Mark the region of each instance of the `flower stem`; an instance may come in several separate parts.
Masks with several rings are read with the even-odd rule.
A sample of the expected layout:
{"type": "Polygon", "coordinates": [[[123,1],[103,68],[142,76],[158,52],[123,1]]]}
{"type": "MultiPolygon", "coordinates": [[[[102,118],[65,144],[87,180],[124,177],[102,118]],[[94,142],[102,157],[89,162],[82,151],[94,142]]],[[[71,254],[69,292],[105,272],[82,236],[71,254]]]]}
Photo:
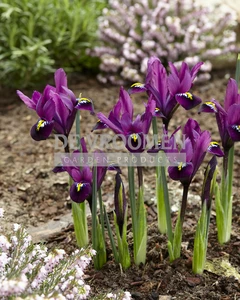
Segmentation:
{"type": "Polygon", "coordinates": [[[180,220],[183,225],[183,223],[184,219],[187,205],[187,201],[189,186],[189,184],[184,184],[183,187],[183,193],[181,207],[180,216],[180,220]]]}
{"type": "MultiPolygon", "coordinates": [[[[88,231],[87,223],[86,206],[86,201],[85,201],[81,203],[76,203],[72,201],[72,213],[73,217],[74,229],[78,247],[83,248],[87,247],[89,242],[88,231]]],[[[78,109],[76,116],[76,132],[78,140],[77,141],[77,146],[80,147],[80,114],[78,109]]],[[[69,146],[68,143],[65,149],[65,153],[69,153],[69,146]]]]}
{"type": "Polygon", "coordinates": [[[143,182],[143,178],[142,167],[138,167],[138,176],[139,188],[137,202],[136,204],[135,193],[134,170],[134,166],[128,166],[129,191],[130,199],[130,204],[132,219],[133,232],[134,252],[134,260],[136,265],[139,265],[141,263],[145,263],[146,257],[147,232],[146,211],[144,204],[143,182]]]}
{"type": "Polygon", "coordinates": [[[232,146],[229,151],[225,154],[223,162],[223,169],[221,181],[221,187],[220,200],[217,204],[217,216],[218,236],[218,240],[221,245],[229,241],[231,236],[232,218],[232,187],[233,175],[234,153],[234,146],[232,146]]]}
{"type": "MultiPolygon", "coordinates": [[[[99,219],[97,213],[97,168],[95,165],[93,168],[93,178],[92,199],[92,237],[93,249],[97,251],[97,253],[95,257],[94,258],[94,265],[95,269],[101,269],[106,262],[106,250],[104,237],[104,233],[103,224],[99,224],[99,219]]],[[[103,206],[102,208],[102,214],[103,212],[103,206]]]]}
{"type": "MultiPolygon", "coordinates": [[[[168,190],[165,172],[165,167],[163,166],[156,166],[156,190],[157,210],[158,222],[158,226],[160,233],[164,233],[168,232],[168,238],[171,237],[172,225],[170,230],[169,225],[169,220],[168,220],[170,217],[170,224],[171,222],[171,213],[169,217],[169,213],[167,210],[166,206],[170,207],[169,202],[168,194],[168,190]]],[[[158,143],[158,134],[157,121],[156,117],[153,117],[152,122],[152,126],[154,138],[154,146],[156,147],[158,143]]]]}
{"type": "Polygon", "coordinates": [[[167,183],[165,169],[162,165],[160,168],[161,174],[161,183],[163,190],[164,205],[165,211],[166,220],[167,228],[167,233],[168,239],[172,244],[173,238],[172,226],[171,215],[171,211],[169,197],[167,183]]]}

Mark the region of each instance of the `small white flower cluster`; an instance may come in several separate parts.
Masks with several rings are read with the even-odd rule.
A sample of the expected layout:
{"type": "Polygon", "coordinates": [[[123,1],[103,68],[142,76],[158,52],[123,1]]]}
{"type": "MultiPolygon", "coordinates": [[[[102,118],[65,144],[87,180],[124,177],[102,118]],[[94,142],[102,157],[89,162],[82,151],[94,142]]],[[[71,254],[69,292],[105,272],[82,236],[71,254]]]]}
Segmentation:
{"type": "Polygon", "coordinates": [[[131,294],[127,291],[125,292],[120,292],[116,294],[110,293],[107,294],[105,298],[105,299],[109,299],[124,300],[130,300],[132,299],[131,294]]]}
{"type": "MultiPolygon", "coordinates": [[[[85,284],[84,279],[84,270],[88,265],[95,254],[95,250],[77,250],[71,256],[66,255],[65,250],[55,250],[48,252],[47,248],[42,245],[34,245],[25,229],[18,224],[14,224],[12,234],[0,234],[0,299],[7,299],[11,297],[18,299],[32,299],[36,300],[45,299],[86,299],[90,291],[90,286],[85,284]]],[[[0,217],[3,217],[3,210],[0,208],[0,217]]]]}
{"type": "Polygon", "coordinates": [[[216,8],[205,7],[197,5],[194,0],[177,1],[171,0],[153,0],[149,1],[143,0],[109,0],[109,9],[104,8],[102,15],[99,19],[99,34],[103,47],[96,47],[93,51],[89,50],[89,54],[100,57],[101,61],[100,68],[102,72],[97,78],[105,83],[110,82],[116,84],[123,84],[127,82],[141,81],[144,77],[147,67],[147,61],[150,56],[158,56],[164,65],[169,61],[176,62],[186,61],[195,64],[200,61],[208,62],[201,68],[202,74],[200,80],[209,79],[209,73],[212,69],[211,58],[221,55],[226,55],[239,51],[236,47],[236,34],[233,29],[236,24],[236,17],[233,13],[217,12],[216,8]]]}
{"type": "MultiPolygon", "coordinates": [[[[0,234],[0,299],[5,300],[9,298],[19,300],[23,299],[30,300],[50,300],[87,299],[90,293],[90,286],[85,284],[84,279],[84,271],[91,261],[93,256],[96,255],[96,251],[92,249],[83,249],[74,251],[71,255],[67,255],[64,250],[56,249],[50,252],[44,245],[34,245],[30,236],[23,227],[18,224],[14,224],[12,234],[0,234]]],[[[110,293],[107,298],[121,300],[128,300],[132,297],[129,292],[120,292],[117,294],[110,293]]],[[[0,208],[0,218],[3,218],[4,210],[0,208]]]]}

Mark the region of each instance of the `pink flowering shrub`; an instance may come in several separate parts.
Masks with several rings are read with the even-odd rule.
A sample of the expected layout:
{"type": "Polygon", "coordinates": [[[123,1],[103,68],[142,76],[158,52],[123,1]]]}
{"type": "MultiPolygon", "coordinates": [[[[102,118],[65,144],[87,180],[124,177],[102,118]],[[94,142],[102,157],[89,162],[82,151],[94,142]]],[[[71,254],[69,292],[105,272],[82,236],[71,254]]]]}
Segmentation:
{"type": "MultiPolygon", "coordinates": [[[[17,299],[40,300],[46,299],[51,300],[60,299],[89,299],[90,290],[90,286],[84,283],[84,271],[91,261],[92,256],[96,254],[96,250],[86,249],[77,250],[70,255],[67,255],[64,250],[60,250],[56,249],[52,251],[48,251],[44,245],[33,244],[31,237],[21,225],[13,224],[13,231],[9,234],[1,234],[0,228],[0,299],[17,299]]],[[[113,299],[130,300],[131,296],[129,292],[120,292],[117,294],[111,294],[113,299]]],[[[0,207],[0,218],[2,218],[4,213],[0,207]]],[[[101,297],[97,299],[106,299],[101,297]]]]}
{"type": "Polygon", "coordinates": [[[168,60],[180,64],[183,60],[192,65],[200,61],[205,61],[205,64],[201,67],[202,74],[199,79],[205,80],[210,77],[209,73],[212,68],[211,59],[222,55],[226,55],[237,51],[235,44],[236,40],[236,35],[233,29],[235,25],[235,16],[229,13],[218,12],[216,8],[202,7],[195,4],[193,0],[179,1],[164,0],[160,1],[156,0],[125,0],[121,1],[113,0],[109,0],[109,9],[105,8],[99,21],[99,33],[102,46],[94,48],[91,54],[100,57],[101,61],[100,68],[102,72],[98,77],[103,83],[110,82],[116,84],[122,84],[130,82],[142,81],[143,75],[146,71],[148,58],[151,56],[158,56],[165,66],[168,60]]]}

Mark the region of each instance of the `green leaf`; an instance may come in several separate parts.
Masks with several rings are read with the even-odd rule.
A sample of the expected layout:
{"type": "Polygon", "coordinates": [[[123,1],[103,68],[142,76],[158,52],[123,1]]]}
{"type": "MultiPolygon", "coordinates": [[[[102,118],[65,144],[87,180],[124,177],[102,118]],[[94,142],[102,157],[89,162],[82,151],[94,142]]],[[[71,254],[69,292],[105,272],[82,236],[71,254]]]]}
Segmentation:
{"type": "Polygon", "coordinates": [[[81,248],[85,248],[87,247],[89,242],[88,237],[87,217],[86,214],[86,206],[85,202],[79,204],[72,201],[72,209],[73,217],[74,229],[76,237],[78,247],[81,248]]]}

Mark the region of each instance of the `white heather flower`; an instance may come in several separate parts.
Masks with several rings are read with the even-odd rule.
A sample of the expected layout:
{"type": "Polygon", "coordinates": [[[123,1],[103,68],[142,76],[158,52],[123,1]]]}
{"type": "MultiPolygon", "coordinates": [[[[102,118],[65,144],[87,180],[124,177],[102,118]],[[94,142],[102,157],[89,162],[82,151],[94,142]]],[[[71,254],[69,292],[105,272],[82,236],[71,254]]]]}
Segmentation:
{"type": "Polygon", "coordinates": [[[147,69],[148,57],[146,57],[142,60],[141,65],[141,73],[145,73],[147,69]]]}
{"type": "Polygon", "coordinates": [[[13,227],[14,232],[18,231],[19,230],[21,226],[19,224],[15,223],[14,222],[13,227]]]}
{"type": "Polygon", "coordinates": [[[3,252],[7,252],[11,245],[6,237],[7,236],[1,235],[0,236],[0,248],[3,252]]]}
{"type": "Polygon", "coordinates": [[[95,255],[97,254],[97,251],[93,249],[90,249],[90,254],[94,256],[95,255]]]}
{"type": "Polygon", "coordinates": [[[5,212],[3,208],[0,208],[0,218],[3,218],[4,216],[4,212],[5,212]]]}
{"type": "Polygon", "coordinates": [[[27,276],[23,275],[18,279],[14,280],[7,280],[7,279],[0,281],[0,296],[6,297],[16,295],[20,295],[26,288],[28,284],[27,276]]]}
{"type": "Polygon", "coordinates": [[[109,293],[105,296],[108,298],[112,299],[116,299],[116,294],[110,293],[109,293]]]}
{"type": "Polygon", "coordinates": [[[14,246],[17,246],[18,244],[18,238],[15,236],[11,236],[11,241],[14,246]]]}
{"type": "Polygon", "coordinates": [[[124,294],[124,298],[123,296],[122,300],[131,300],[132,299],[131,296],[130,292],[126,291],[124,294]]]}
{"type": "Polygon", "coordinates": [[[7,253],[4,252],[0,254],[0,277],[2,272],[3,274],[6,265],[10,262],[11,258],[11,257],[8,256],[7,253]]]}
{"type": "Polygon", "coordinates": [[[76,279],[79,279],[83,277],[84,273],[82,269],[78,266],[75,266],[76,274],[75,275],[76,279]]]}
{"type": "Polygon", "coordinates": [[[210,72],[212,68],[212,65],[210,61],[205,61],[203,65],[201,66],[201,70],[204,72],[210,72]]]}

